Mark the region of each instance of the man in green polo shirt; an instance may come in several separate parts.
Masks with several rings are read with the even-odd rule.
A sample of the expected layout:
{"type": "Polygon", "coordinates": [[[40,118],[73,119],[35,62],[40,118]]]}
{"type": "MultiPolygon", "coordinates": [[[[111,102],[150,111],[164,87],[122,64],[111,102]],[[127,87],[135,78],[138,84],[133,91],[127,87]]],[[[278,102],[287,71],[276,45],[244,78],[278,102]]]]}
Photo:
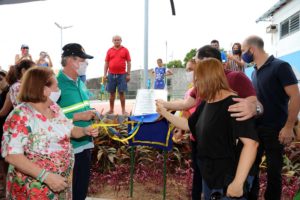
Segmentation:
{"type": "MultiPolygon", "coordinates": [[[[85,52],[81,45],[76,43],[70,43],[63,47],[62,59],[61,63],[63,67],[59,72],[57,79],[59,87],[61,90],[61,96],[57,103],[59,104],[65,114],[69,119],[73,119],[73,121],[76,126],[85,127],[91,125],[92,121],[96,114],[91,109],[89,103],[89,99],[86,86],[80,79],[79,76],[82,72],[86,70],[87,64],[86,59],[92,59],[93,57],[85,53],[85,52]]],[[[73,200],[85,200],[87,193],[90,173],[91,155],[91,150],[94,146],[91,136],[85,136],[78,139],[70,139],[73,146],[75,155],[75,162],[73,172],[73,200]]]]}

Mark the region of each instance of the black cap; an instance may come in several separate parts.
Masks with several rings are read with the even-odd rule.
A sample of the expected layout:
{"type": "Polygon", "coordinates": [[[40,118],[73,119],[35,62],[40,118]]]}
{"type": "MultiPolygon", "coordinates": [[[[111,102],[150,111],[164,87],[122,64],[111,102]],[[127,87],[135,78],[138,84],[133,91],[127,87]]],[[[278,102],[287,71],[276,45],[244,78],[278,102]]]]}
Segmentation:
{"type": "Polygon", "coordinates": [[[63,57],[70,56],[77,56],[84,59],[92,59],[93,57],[93,56],[86,54],[85,51],[81,45],[76,43],[68,43],[70,44],[66,44],[62,49],[63,51],[62,55],[63,57]]]}

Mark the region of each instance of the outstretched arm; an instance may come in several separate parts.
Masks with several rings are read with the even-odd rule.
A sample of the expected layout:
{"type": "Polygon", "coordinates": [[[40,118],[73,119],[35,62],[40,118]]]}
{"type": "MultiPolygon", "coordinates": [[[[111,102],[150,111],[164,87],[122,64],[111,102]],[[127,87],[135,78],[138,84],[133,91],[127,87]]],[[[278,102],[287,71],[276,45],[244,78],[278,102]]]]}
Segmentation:
{"type": "Polygon", "coordinates": [[[183,130],[189,130],[188,121],[186,118],[176,116],[167,111],[166,109],[161,103],[157,102],[156,104],[157,108],[157,112],[164,117],[175,126],[183,130]]]}
{"type": "Polygon", "coordinates": [[[158,99],[157,102],[163,105],[163,107],[169,110],[187,110],[195,106],[197,102],[193,97],[189,96],[188,98],[180,100],[170,101],[165,101],[161,99],[158,99]]]}
{"type": "Polygon", "coordinates": [[[98,128],[93,128],[92,126],[84,127],[80,127],[74,126],[74,127],[71,132],[71,137],[75,138],[79,138],[87,135],[90,136],[94,137],[98,136],[99,132],[98,128]]]}

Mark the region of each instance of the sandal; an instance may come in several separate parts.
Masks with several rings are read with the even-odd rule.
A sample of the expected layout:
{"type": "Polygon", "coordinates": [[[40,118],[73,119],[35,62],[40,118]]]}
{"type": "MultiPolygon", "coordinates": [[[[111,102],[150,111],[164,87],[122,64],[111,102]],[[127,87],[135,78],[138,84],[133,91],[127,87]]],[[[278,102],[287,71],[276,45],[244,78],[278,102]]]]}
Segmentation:
{"type": "Polygon", "coordinates": [[[113,115],[115,113],[112,111],[109,111],[105,112],[105,115],[113,115]]]}

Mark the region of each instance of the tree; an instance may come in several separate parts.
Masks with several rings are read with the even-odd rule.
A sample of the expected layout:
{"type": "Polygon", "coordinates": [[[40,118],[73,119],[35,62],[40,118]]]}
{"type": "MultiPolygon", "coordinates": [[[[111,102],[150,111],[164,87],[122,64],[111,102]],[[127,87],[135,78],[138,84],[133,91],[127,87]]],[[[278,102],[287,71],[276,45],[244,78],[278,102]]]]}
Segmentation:
{"type": "Polygon", "coordinates": [[[196,56],[197,49],[195,48],[193,49],[191,49],[186,55],[184,59],[184,66],[186,66],[186,63],[191,59],[196,56]]]}
{"type": "Polygon", "coordinates": [[[167,68],[184,68],[184,67],[181,60],[172,60],[174,61],[170,61],[167,65],[167,68]]]}

